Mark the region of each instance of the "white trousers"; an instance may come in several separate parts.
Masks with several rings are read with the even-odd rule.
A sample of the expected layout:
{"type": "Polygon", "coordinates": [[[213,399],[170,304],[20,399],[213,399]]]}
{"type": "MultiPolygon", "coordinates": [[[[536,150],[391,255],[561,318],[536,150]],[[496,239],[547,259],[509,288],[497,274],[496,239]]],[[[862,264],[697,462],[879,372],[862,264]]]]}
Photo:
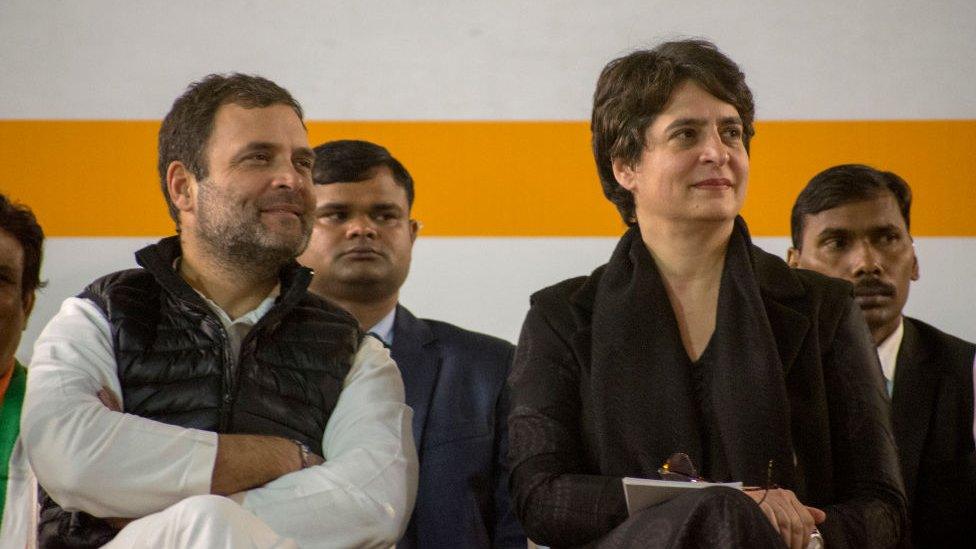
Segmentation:
{"type": "Polygon", "coordinates": [[[233,501],[221,496],[203,495],[188,498],[160,512],[146,516],[129,524],[105,547],[113,549],[131,548],[246,549],[298,549],[297,543],[291,539],[279,536],[268,525],[233,501]]]}

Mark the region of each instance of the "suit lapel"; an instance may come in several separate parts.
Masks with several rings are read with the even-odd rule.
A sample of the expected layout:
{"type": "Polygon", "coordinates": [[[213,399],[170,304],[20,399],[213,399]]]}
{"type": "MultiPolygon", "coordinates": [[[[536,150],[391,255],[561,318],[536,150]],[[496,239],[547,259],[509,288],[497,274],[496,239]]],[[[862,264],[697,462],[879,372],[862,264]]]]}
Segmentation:
{"type": "Polygon", "coordinates": [[[434,389],[438,378],[440,366],[440,358],[436,350],[436,337],[426,324],[412,315],[406,308],[398,305],[394,323],[394,337],[391,354],[398,366],[404,383],[406,404],[412,408],[414,413],[412,426],[414,439],[418,454],[422,451],[423,435],[434,389]]]}
{"type": "Polygon", "coordinates": [[[809,314],[797,310],[789,305],[792,301],[805,295],[805,291],[787,265],[769,254],[753,246],[751,252],[753,256],[754,266],[768,320],[775,339],[785,376],[787,375],[799,355],[804,341],[810,328],[809,314]]]}
{"type": "Polygon", "coordinates": [[[933,364],[927,364],[927,352],[912,321],[906,317],[904,321],[904,334],[897,356],[894,388],[892,398],[892,422],[907,494],[911,497],[913,493],[923,447],[928,434],[929,424],[939,376],[934,372],[925,371],[933,364]]]}

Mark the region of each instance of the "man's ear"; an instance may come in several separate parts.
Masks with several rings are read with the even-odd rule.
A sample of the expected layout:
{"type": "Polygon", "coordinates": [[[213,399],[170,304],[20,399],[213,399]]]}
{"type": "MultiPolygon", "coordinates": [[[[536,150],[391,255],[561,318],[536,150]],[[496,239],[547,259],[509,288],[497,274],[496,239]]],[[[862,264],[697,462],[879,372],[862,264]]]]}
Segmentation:
{"type": "Polygon", "coordinates": [[[800,251],[796,248],[791,246],[788,250],[786,260],[788,264],[791,268],[797,268],[799,265],[799,261],[800,251]]]}
{"type": "Polygon", "coordinates": [[[920,279],[920,274],[919,265],[915,248],[914,242],[912,242],[913,265],[912,270],[911,280],[916,281],[920,279]]]}
{"type": "Polygon", "coordinates": [[[632,163],[625,160],[619,157],[614,157],[611,164],[615,179],[625,189],[633,193],[636,187],[636,166],[632,163]]]}
{"type": "Polygon", "coordinates": [[[412,244],[415,241],[419,231],[422,226],[420,222],[414,219],[409,219],[410,239],[412,244]]]}
{"type": "Polygon", "coordinates": [[[33,307],[35,303],[36,295],[36,291],[32,291],[23,297],[22,301],[24,323],[22,330],[25,330],[27,326],[27,321],[32,311],[33,307]]]}
{"type": "Polygon", "coordinates": [[[173,161],[168,165],[166,177],[168,194],[176,209],[182,211],[192,211],[194,206],[194,196],[196,183],[196,178],[186,166],[180,161],[173,161]]]}

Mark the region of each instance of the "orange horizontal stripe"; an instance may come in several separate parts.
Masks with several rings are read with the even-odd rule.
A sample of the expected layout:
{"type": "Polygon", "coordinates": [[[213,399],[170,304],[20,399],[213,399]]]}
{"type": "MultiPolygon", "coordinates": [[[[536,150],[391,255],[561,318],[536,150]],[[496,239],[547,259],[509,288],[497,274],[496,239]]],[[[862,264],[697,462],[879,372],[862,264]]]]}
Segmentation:
{"type": "MultiPolygon", "coordinates": [[[[309,121],[310,143],[342,138],[366,139],[385,145],[409,168],[418,185],[414,216],[424,221],[424,234],[435,236],[612,236],[620,233],[622,225],[613,207],[603,198],[590,152],[587,122],[353,122],[309,121]]],[[[753,143],[750,187],[744,213],[754,234],[764,236],[787,236],[789,211],[798,192],[810,177],[827,166],[856,161],[900,173],[912,186],[915,197],[912,226],[916,236],[976,236],[976,193],[969,173],[976,144],[976,120],[927,121],[772,121],[757,123],[757,135],[753,143]]],[[[155,170],[157,121],[58,121],[0,120],[0,191],[32,207],[50,236],[142,236],[170,234],[173,228],[166,213],[155,170]]]]}

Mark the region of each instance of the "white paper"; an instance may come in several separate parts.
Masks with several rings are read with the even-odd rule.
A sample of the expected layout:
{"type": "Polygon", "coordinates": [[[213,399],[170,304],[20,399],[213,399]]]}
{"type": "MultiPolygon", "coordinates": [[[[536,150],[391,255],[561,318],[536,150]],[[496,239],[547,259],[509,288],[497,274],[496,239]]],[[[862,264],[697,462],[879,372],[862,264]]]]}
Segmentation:
{"type": "Polygon", "coordinates": [[[628,511],[631,515],[647,507],[667,501],[679,495],[687,490],[700,489],[715,486],[724,486],[741,490],[743,486],[741,482],[719,483],[659,480],[627,477],[623,479],[623,483],[628,511]]]}

